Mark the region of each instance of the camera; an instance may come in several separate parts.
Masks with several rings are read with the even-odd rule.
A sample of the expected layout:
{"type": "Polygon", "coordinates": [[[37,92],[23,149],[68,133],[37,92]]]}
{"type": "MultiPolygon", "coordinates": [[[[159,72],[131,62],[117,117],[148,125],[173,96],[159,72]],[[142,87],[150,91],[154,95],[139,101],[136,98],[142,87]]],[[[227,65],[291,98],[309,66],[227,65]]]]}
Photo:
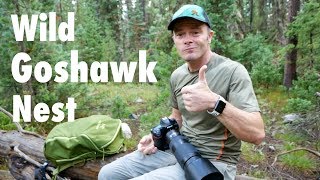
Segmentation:
{"type": "Polygon", "coordinates": [[[170,149],[176,158],[178,162],[182,168],[185,172],[185,176],[187,180],[199,180],[197,179],[206,180],[217,180],[224,179],[223,175],[217,169],[208,159],[203,158],[195,147],[191,144],[189,142],[187,138],[179,133],[179,128],[178,124],[175,119],[172,119],[165,117],[160,120],[160,124],[151,129],[151,132],[155,147],[156,147],[160,150],[166,150],[170,149]]]}

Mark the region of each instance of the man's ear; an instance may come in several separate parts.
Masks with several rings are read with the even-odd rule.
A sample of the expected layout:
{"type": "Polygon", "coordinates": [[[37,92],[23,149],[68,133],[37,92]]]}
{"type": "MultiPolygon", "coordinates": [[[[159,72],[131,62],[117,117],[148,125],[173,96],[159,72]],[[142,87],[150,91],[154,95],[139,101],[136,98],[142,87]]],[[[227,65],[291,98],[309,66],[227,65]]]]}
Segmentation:
{"type": "Polygon", "coordinates": [[[211,30],[210,29],[207,39],[208,43],[210,44],[212,39],[214,35],[214,32],[211,30]]]}
{"type": "Polygon", "coordinates": [[[172,31],[172,36],[171,37],[173,41],[174,43],[175,41],[175,39],[176,35],[174,31],[172,31]]]}

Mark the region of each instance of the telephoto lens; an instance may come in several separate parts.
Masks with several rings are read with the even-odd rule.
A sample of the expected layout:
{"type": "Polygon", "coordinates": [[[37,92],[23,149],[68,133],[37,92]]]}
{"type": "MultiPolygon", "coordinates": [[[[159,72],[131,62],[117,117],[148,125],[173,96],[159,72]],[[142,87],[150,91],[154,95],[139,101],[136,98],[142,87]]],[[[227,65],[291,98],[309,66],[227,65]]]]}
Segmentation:
{"type": "Polygon", "coordinates": [[[223,180],[224,178],[223,176],[217,168],[207,159],[202,157],[198,151],[193,145],[189,143],[186,137],[179,134],[179,132],[171,130],[167,133],[166,137],[169,144],[169,147],[180,165],[185,172],[185,176],[187,180],[223,180]]]}
{"type": "Polygon", "coordinates": [[[186,137],[180,134],[178,130],[179,127],[176,120],[167,118],[162,118],[159,125],[150,130],[154,141],[154,145],[161,150],[165,150],[169,148],[172,152],[180,165],[185,172],[185,176],[187,180],[223,180],[224,178],[217,168],[207,159],[203,158],[195,147],[191,144],[189,142],[186,137]]]}

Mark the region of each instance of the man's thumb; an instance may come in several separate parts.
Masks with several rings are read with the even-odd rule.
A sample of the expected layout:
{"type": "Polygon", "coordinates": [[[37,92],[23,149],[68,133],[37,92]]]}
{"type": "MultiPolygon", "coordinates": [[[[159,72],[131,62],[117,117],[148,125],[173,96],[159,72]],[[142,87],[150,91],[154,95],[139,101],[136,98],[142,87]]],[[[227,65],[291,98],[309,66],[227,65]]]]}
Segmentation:
{"type": "Polygon", "coordinates": [[[203,82],[208,83],[206,81],[205,72],[207,68],[207,65],[204,65],[200,68],[199,73],[199,82],[203,82]]]}

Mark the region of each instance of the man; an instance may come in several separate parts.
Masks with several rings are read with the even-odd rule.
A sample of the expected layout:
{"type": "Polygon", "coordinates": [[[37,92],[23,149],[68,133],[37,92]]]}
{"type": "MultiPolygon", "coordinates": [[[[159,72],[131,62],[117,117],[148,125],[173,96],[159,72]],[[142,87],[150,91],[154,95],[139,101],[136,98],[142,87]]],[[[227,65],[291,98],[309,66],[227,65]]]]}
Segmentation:
{"type": "MultiPolygon", "coordinates": [[[[172,73],[171,80],[171,92],[172,112],[169,117],[176,119],[179,125],[181,134],[187,137],[191,144],[196,147],[203,157],[209,159],[214,166],[223,174],[225,179],[234,179],[236,174],[236,165],[239,159],[240,152],[241,140],[252,143],[257,144],[261,143],[265,135],[263,121],[260,114],[260,110],[253,90],[251,81],[247,71],[241,64],[216,54],[210,50],[210,43],[214,34],[209,20],[205,12],[201,7],[194,5],[184,5],[174,15],[168,27],[172,32],[172,37],[179,54],[186,62],[172,73]]],[[[132,178],[139,179],[186,179],[183,171],[173,155],[168,152],[157,150],[153,143],[151,135],[147,135],[141,139],[138,145],[138,150],[123,157],[110,164],[103,167],[99,174],[99,179],[128,179],[132,178]]]]}

